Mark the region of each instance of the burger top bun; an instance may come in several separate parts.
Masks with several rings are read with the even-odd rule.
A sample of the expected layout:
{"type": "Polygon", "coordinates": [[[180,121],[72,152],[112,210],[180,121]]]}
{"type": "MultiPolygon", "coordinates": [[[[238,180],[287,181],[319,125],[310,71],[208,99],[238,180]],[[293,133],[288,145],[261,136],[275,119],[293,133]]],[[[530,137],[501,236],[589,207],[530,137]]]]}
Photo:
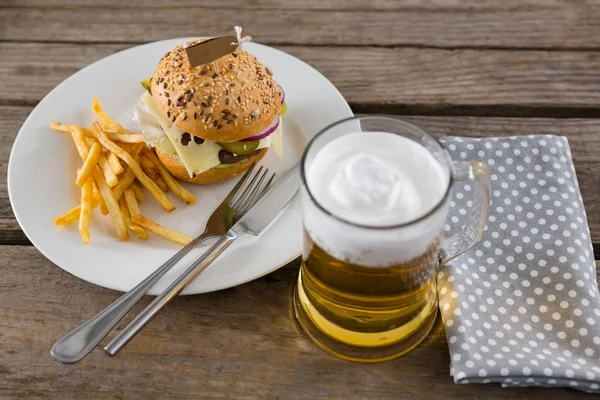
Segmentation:
{"type": "MultiPolygon", "coordinates": [[[[153,75],[151,92],[158,109],[179,128],[201,138],[217,142],[235,142],[256,135],[268,127],[280,112],[281,104],[279,87],[272,77],[272,72],[252,55],[244,50],[237,51],[217,59],[218,73],[212,63],[191,68],[184,47],[178,46],[165,54],[153,75]]],[[[195,41],[187,44],[192,45],[201,41],[195,41]]]]}

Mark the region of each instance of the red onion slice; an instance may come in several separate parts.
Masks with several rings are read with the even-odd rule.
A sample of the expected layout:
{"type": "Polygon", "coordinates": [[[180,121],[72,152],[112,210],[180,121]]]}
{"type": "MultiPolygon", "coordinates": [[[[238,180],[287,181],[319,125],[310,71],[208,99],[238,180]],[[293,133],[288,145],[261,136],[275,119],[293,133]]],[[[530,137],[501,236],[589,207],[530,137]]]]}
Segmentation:
{"type": "Polygon", "coordinates": [[[282,105],[285,101],[285,93],[282,87],[278,84],[280,91],[280,97],[281,103],[282,105]]]}
{"type": "Polygon", "coordinates": [[[260,140],[270,135],[271,134],[278,128],[280,121],[279,115],[276,115],[276,116],[271,124],[265,129],[256,135],[248,138],[243,139],[242,141],[251,141],[260,140]]]}

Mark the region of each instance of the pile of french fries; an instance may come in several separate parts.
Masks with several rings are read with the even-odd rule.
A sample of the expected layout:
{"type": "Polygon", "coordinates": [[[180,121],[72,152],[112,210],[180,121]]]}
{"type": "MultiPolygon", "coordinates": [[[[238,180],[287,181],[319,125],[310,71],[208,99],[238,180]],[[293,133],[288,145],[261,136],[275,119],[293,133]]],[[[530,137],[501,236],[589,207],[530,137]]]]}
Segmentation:
{"type": "Polygon", "coordinates": [[[102,214],[110,216],[119,239],[125,241],[129,239],[129,231],[134,232],[138,238],[144,240],[148,239],[147,231],[184,246],[191,241],[191,237],[160,225],[141,214],[138,202],[143,202],[145,198],[142,187],[146,188],[154,199],[169,213],[176,208],[166,194],[169,190],[188,205],[194,204],[196,200],[195,196],[179,183],[163,165],[153,151],[147,148],[141,135],[128,131],[106,114],[101,107],[98,100],[94,97],[93,110],[98,120],[88,129],[52,121],[49,126],[57,132],[70,134],[84,164],[77,171],[75,182],[81,189],[81,197],[80,204],[62,215],[54,219],[55,225],[63,227],[69,225],[79,220],[79,231],[84,242],[88,244],[90,240],[89,230],[92,210],[99,207],[102,214]]]}

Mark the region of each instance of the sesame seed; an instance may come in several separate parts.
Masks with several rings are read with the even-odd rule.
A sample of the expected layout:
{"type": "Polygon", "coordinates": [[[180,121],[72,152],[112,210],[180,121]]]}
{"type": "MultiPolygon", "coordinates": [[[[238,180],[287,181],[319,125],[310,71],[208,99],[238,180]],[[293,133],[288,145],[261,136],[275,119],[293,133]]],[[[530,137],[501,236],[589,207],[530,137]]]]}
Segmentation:
{"type": "Polygon", "coordinates": [[[214,79],[218,77],[218,75],[219,74],[215,73],[211,76],[212,78],[213,79],[214,79]]]}
{"type": "Polygon", "coordinates": [[[229,98],[226,98],[225,103],[227,105],[231,104],[230,103],[230,102],[229,98]]]}

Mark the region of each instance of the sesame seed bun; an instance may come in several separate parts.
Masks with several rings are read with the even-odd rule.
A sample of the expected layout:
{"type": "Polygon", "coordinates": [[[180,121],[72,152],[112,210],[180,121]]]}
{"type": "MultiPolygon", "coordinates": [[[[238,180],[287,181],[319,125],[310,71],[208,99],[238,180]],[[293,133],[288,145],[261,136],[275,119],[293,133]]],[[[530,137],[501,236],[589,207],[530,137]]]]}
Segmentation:
{"type": "Polygon", "coordinates": [[[190,68],[184,46],[177,46],[166,54],[161,60],[153,76],[151,90],[153,98],[159,110],[173,122],[175,126],[196,136],[215,142],[235,142],[255,135],[269,126],[280,111],[281,105],[279,87],[273,79],[271,71],[248,52],[241,50],[217,59],[219,73],[217,74],[212,63],[190,68]]]}
{"type": "Polygon", "coordinates": [[[220,182],[241,174],[248,170],[254,163],[258,163],[265,155],[268,149],[262,149],[255,155],[230,166],[219,168],[212,168],[191,178],[181,160],[161,151],[157,148],[155,148],[158,157],[161,162],[171,173],[175,177],[183,181],[195,184],[210,184],[220,182]]]}

